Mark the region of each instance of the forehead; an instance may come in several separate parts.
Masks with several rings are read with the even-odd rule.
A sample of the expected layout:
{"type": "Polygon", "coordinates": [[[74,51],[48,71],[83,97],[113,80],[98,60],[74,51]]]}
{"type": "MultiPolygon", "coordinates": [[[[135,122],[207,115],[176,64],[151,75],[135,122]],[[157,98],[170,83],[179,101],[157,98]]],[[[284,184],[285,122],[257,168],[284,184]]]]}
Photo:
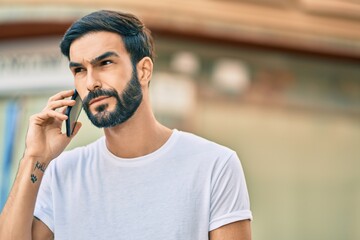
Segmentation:
{"type": "Polygon", "coordinates": [[[122,39],[118,34],[110,32],[100,31],[102,32],[92,32],[85,35],[77,39],[71,44],[69,53],[70,61],[79,62],[86,61],[90,61],[105,52],[112,51],[118,53],[119,56],[130,56],[126,50],[124,43],[122,39]]]}

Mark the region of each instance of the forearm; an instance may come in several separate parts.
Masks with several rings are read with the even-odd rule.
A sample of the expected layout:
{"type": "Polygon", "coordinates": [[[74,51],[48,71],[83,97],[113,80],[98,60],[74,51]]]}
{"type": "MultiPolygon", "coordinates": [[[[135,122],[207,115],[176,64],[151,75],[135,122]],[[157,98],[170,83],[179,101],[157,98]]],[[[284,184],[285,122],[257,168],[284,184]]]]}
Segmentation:
{"type": "Polygon", "coordinates": [[[20,163],[17,175],[8,199],[0,216],[0,239],[31,239],[31,230],[36,199],[45,168],[45,164],[42,163],[40,159],[37,159],[24,157],[20,163]]]}
{"type": "Polygon", "coordinates": [[[209,240],[250,240],[252,239],[251,234],[251,224],[250,220],[242,220],[240,221],[234,222],[223,226],[214,230],[209,233],[209,240]]]}

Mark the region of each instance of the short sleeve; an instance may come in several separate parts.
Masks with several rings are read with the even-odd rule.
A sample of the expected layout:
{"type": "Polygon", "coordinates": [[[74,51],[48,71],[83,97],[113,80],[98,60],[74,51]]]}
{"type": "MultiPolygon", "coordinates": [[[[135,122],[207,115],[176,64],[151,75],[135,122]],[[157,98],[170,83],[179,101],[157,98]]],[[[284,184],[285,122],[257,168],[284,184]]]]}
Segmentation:
{"type": "Polygon", "coordinates": [[[214,170],[211,182],[211,192],[210,217],[209,232],[224,225],[241,220],[252,219],[252,214],[250,210],[250,203],[244,173],[240,161],[236,153],[234,151],[226,161],[221,161],[214,170]]]}
{"type": "Polygon", "coordinates": [[[34,215],[35,217],[39,219],[45,224],[46,224],[51,231],[54,232],[54,227],[53,206],[53,202],[51,186],[52,174],[52,168],[53,164],[51,164],[55,161],[52,161],[49,165],[44,174],[39,190],[35,206],[34,215]]]}

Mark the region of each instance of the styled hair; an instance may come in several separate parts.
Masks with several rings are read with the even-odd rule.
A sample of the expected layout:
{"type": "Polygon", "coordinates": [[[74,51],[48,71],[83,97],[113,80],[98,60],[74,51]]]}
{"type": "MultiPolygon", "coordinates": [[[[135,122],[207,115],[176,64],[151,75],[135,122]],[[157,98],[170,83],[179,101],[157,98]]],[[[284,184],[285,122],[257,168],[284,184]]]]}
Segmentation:
{"type": "Polygon", "coordinates": [[[144,57],[150,57],[154,62],[154,45],[150,30],[146,28],[144,24],[135,16],[131,14],[107,10],[101,10],[89,14],[74,22],[67,31],[66,31],[60,44],[60,48],[63,55],[70,59],[69,54],[71,44],[77,39],[89,33],[104,31],[116,33],[120,35],[131,58],[132,64],[135,65],[144,57]]]}

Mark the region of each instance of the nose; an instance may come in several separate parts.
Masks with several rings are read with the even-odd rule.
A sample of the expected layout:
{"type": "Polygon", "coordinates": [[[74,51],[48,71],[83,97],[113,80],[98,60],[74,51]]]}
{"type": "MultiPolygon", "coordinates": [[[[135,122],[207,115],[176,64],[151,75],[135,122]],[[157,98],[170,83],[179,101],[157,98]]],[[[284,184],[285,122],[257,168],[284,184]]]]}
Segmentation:
{"type": "Polygon", "coordinates": [[[98,88],[101,88],[101,82],[98,76],[95,71],[91,70],[93,69],[88,69],[87,71],[87,75],[86,84],[88,91],[92,91],[98,88]]]}

